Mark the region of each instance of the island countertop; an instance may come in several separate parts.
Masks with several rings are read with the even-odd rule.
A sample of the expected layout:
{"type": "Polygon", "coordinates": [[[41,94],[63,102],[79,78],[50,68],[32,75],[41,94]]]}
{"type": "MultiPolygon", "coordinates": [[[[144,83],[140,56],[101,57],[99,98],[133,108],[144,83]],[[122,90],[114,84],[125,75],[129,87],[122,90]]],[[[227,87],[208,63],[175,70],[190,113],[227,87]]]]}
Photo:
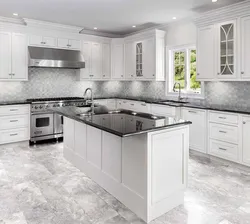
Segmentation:
{"type": "Polygon", "coordinates": [[[170,128],[175,126],[188,125],[192,122],[183,120],[178,118],[159,116],[150,114],[140,113],[135,112],[127,110],[118,110],[110,111],[106,108],[101,106],[95,108],[95,114],[90,114],[86,115],[86,113],[89,108],[70,106],[68,107],[54,108],[50,110],[52,111],[72,119],[86,124],[97,128],[110,133],[121,137],[125,137],[138,134],[141,134],[158,130],[170,128]]]}

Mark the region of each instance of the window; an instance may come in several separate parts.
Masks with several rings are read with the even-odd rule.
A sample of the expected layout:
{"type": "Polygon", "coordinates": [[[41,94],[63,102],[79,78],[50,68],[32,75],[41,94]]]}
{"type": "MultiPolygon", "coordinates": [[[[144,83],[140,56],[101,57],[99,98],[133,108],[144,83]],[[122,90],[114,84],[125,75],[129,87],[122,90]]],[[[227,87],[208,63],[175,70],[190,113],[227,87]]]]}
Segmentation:
{"type": "Polygon", "coordinates": [[[188,95],[192,95],[201,96],[203,87],[203,83],[200,82],[196,80],[196,51],[195,47],[190,47],[180,48],[169,50],[169,81],[168,92],[171,93],[178,91],[179,86],[176,86],[177,89],[173,89],[175,83],[179,83],[181,87],[182,92],[187,94],[188,95]]]}

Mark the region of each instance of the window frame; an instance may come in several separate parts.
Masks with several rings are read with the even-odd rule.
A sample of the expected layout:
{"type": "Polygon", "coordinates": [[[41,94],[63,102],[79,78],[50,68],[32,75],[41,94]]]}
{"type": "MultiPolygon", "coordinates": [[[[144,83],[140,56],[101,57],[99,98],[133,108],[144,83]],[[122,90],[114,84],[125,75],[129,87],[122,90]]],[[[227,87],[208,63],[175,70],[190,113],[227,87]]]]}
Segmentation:
{"type": "MultiPolygon", "coordinates": [[[[188,78],[188,74],[190,77],[190,72],[186,72],[191,70],[190,69],[190,64],[191,52],[192,50],[196,50],[196,63],[197,61],[197,50],[196,45],[192,44],[189,45],[185,45],[168,47],[166,49],[166,61],[167,69],[166,67],[167,74],[166,81],[167,79],[166,86],[166,95],[169,96],[178,96],[179,94],[178,92],[174,92],[172,91],[174,83],[174,71],[175,67],[174,54],[175,52],[179,52],[184,51],[185,55],[185,86],[188,84],[190,88],[190,78],[188,78]]],[[[200,94],[194,93],[190,91],[186,92],[182,91],[182,96],[189,98],[205,99],[204,98],[204,93],[205,91],[204,82],[201,82],[201,92],[200,94]]]]}

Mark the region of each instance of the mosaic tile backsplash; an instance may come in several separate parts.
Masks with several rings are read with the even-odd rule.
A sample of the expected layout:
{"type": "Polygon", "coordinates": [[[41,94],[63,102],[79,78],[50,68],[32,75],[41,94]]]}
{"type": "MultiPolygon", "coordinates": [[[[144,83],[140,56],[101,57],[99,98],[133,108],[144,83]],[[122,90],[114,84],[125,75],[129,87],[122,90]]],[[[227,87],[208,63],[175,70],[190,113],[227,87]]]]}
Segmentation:
{"type": "MultiPolygon", "coordinates": [[[[29,81],[25,82],[0,82],[0,101],[13,100],[22,100],[30,98],[58,97],[83,96],[85,89],[89,87],[93,88],[95,97],[128,97],[162,99],[168,99],[165,95],[165,82],[161,82],[123,81],[77,81],[77,70],[71,69],[32,68],[31,68],[29,70],[29,81]]],[[[211,105],[239,106],[250,107],[250,82],[205,82],[205,100],[193,100],[189,99],[189,101],[201,103],[205,103],[211,105]]]]}

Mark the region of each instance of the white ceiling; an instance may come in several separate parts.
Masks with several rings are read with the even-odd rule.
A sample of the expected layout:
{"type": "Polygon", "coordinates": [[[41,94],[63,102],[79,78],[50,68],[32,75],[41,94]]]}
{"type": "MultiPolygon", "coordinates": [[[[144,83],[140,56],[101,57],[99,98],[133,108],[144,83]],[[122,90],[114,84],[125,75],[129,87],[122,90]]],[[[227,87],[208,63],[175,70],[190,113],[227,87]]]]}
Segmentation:
{"type": "Polygon", "coordinates": [[[243,0],[220,0],[216,3],[214,3],[210,0],[0,0],[0,16],[11,17],[13,13],[18,13],[20,17],[59,23],[68,25],[72,25],[86,28],[90,30],[97,26],[99,31],[115,34],[119,34],[123,35],[129,33],[142,29],[151,27],[157,24],[164,24],[173,21],[172,17],[177,17],[177,19],[181,19],[192,16],[196,12],[205,11],[238,2],[243,0]],[[132,25],[136,25],[138,28],[132,28],[132,25]]]}

